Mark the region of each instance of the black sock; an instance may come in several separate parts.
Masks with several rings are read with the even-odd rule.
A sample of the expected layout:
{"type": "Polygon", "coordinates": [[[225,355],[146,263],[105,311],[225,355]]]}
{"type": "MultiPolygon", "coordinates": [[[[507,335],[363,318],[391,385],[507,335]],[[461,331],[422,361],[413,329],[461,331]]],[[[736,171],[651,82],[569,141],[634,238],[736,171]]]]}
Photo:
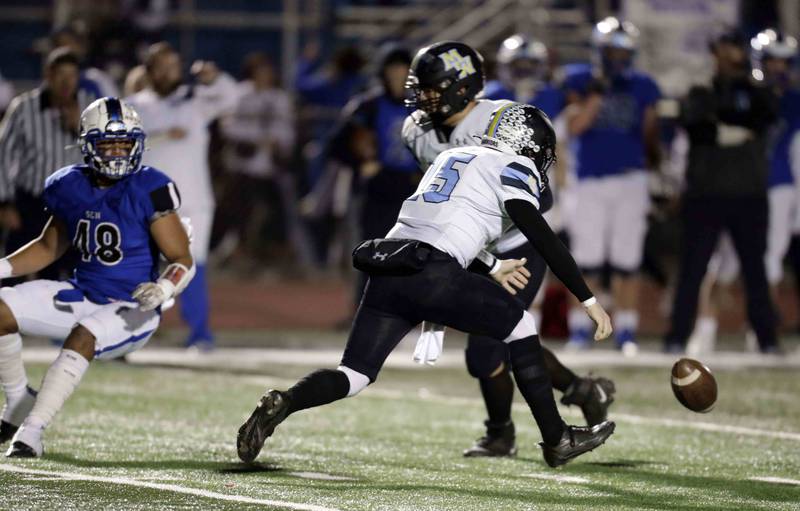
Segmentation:
{"type": "Polygon", "coordinates": [[[573,372],[563,365],[549,349],[542,347],[542,350],[545,364],[552,382],[552,387],[564,393],[573,384],[577,377],[573,372]]]}
{"type": "Polygon", "coordinates": [[[518,388],[528,404],[539,428],[544,442],[549,445],[555,445],[561,440],[565,425],[557,409],[553,394],[552,384],[546,368],[538,335],[534,335],[509,343],[510,359],[515,380],[518,388]]]}
{"type": "Polygon", "coordinates": [[[507,367],[501,373],[492,377],[483,378],[479,379],[481,392],[487,409],[489,422],[495,424],[507,424],[511,419],[511,413],[514,390],[514,383],[507,367]]]}
{"type": "Polygon", "coordinates": [[[319,369],[309,374],[297,383],[286,392],[289,399],[289,407],[288,414],[305,409],[324,405],[346,397],[349,391],[350,385],[346,374],[341,371],[328,369],[319,369]]]}

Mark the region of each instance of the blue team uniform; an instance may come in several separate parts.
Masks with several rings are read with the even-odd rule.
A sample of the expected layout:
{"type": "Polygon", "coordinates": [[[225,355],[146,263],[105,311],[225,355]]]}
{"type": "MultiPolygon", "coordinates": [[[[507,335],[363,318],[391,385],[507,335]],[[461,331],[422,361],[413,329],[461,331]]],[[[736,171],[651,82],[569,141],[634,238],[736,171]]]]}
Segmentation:
{"type": "Polygon", "coordinates": [[[773,144],[770,153],[770,170],[768,178],[769,187],[793,184],[795,180],[791,167],[790,154],[790,147],[794,137],[800,129],[800,90],[788,90],[782,96],[780,102],[779,120],[775,127],[772,138],[773,144]]]}
{"type": "Polygon", "coordinates": [[[565,97],[563,91],[549,84],[547,84],[539,90],[536,93],[532,98],[517,98],[515,93],[503,85],[501,81],[497,80],[492,80],[487,83],[483,94],[484,98],[492,100],[506,100],[522,102],[535,106],[543,111],[549,117],[553,119],[559,115],[565,106],[565,97]]]}
{"type": "Polygon", "coordinates": [[[106,188],[99,188],[93,184],[92,170],[86,165],[73,165],[59,170],[48,178],[43,196],[44,201],[50,213],[65,223],[71,240],[80,255],[72,282],[78,292],[94,303],[105,304],[115,301],[134,301],[131,294],[140,283],[157,280],[159,251],[150,235],[150,224],[156,218],[177,209],[181,202],[175,184],[162,172],[146,166],[106,188]]]}
{"type": "MultiPolygon", "coordinates": [[[[645,109],[655,104],[661,96],[658,86],[650,77],[632,69],[626,76],[614,79],[604,96],[602,106],[597,118],[592,126],[575,140],[576,170],[579,179],[604,177],[621,174],[631,170],[645,168],[645,151],[643,135],[643,118],[645,109]]],[[[566,92],[575,92],[581,95],[587,94],[589,86],[594,79],[590,65],[574,65],[568,67],[564,87],[566,92]]]]}

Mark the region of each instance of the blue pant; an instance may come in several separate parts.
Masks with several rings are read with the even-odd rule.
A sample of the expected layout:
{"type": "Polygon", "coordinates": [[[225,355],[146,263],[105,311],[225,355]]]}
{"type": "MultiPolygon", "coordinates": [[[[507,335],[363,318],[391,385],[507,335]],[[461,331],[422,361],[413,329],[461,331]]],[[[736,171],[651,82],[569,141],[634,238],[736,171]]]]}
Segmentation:
{"type": "Polygon", "coordinates": [[[190,333],[186,343],[188,345],[192,345],[200,342],[213,343],[213,335],[209,327],[209,308],[208,289],[206,277],[206,269],[205,265],[196,265],[196,274],[184,291],[180,294],[181,304],[181,316],[184,321],[190,328],[190,333]]]}

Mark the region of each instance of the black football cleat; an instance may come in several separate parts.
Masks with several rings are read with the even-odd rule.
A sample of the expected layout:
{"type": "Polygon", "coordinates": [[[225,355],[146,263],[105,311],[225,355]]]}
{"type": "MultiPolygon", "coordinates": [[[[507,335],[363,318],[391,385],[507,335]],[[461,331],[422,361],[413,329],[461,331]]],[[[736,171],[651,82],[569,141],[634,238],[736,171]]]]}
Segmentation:
{"type": "Polygon", "coordinates": [[[36,452],[34,448],[21,441],[15,441],[6,453],[6,457],[11,458],[35,458],[40,456],[40,454],[36,452]]]}
{"type": "Polygon", "coordinates": [[[561,403],[567,405],[578,405],[581,409],[588,425],[593,426],[603,422],[607,419],[609,406],[614,402],[615,388],[613,381],[602,377],[598,378],[586,377],[588,378],[578,378],[561,398],[561,403]]]}
{"type": "Polygon", "coordinates": [[[1,445],[11,440],[16,433],[19,427],[5,421],[0,421],[0,445],[1,445]]]}
{"type": "Polygon", "coordinates": [[[14,425],[9,422],[4,421],[0,421],[0,446],[12,439],[17,432],[20,427],[14,425]]]}
{"type": "Polygon", "coordinates": [[[484,421],[487,428],[486,435],[477,440],[473,446],[463,452],[464,457],[511,457],[515,456],[517,452],[517,448],[515,444],[515,429],[512,421],[500,424],[484,421]]]}
{"type": "Polygon", "coordinates": [[[566,464],[574,458],[592,450],[604,443],[615,430],[615,423],[611,421],[606,421],[592,427],[567,426],[558,444],[552,447],[540,441],[546,463],[553,468],[566,464]]]}
{"type": "Polygon", "coordinates": [[[268,390],[260,400],[256,408],[248,419],[239,429],[237,439],[237,452],[240,459],[247,463],[254,461],[260,452],[266,439],[272,435],[276,427],[286,418],[288,410],[288,401],[285,394],[276,390],[268,390]]]}

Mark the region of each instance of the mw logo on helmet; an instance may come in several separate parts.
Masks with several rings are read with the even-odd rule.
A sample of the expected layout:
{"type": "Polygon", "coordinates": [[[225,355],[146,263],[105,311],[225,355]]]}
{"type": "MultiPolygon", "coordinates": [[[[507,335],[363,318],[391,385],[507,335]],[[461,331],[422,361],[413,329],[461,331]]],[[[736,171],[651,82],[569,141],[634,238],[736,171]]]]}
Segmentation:
{"type": "Polygon", "coordinates": [[[453,48],[446,52],[439,55],[445,66],[445,70],[455,69],[460,72],[458,78],[461,79],[473,74],[476,72],[470,55],[465,57],[460,54],[457,49],[453,48]]]}

